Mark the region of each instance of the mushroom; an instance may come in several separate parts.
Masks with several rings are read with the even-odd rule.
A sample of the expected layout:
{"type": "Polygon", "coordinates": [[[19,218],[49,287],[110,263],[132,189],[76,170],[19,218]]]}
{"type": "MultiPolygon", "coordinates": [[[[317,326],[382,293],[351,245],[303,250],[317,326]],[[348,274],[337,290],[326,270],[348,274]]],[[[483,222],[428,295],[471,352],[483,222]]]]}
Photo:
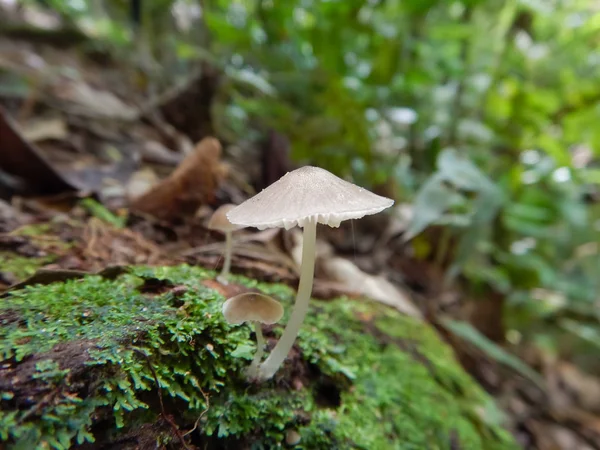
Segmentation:
{"type": "Polygon", "coordinates": [[[245,322],[252,322],[254,326],[257,342],[257,349],[252,362],[247,371],[247,375],[251,379],[257,378],[258,368],[264,354],[264,347],[265,341],[262,333],[261,324],[273,324],[279,321],[283,315],[284,310],[281,304],[276,300],[266,295],[258,293],[251,292],[237,295],[227,300],[223,305],[222,310],[226,321],[231,324],[241,324],[245,322]]]}
{"type": "Polygon", "coordinates": [[[295,305],[289,321],[277,345],[259,369],[259,378],[263,380],[271,378],[282,364],[293,345],[308,309],[314,275],[316,233],[317,223],[338,227],[342,221],[349,219],[358,219],[367,215],[376,214],[393,205],[393,200],[374,194],[367,190],[346,181],[321,168],[306,166],[288,173],[279,180],[227,213],[230,222],[237,225],[262,229],[276,227],[283,227],[287,229],[298,226],[303,228],[303,244],[300,280],[295,305]]]}
{"type": "Polygon", "coordinates": [[[207,225],[208,229],[220,231],[225,234],[226,238],[225,245],[225,257],[221,273],[216,279],[223,284],[228,284],[227,279],[230,272],[233,240],[232,237],[232,232],[243,227],[231,223],[228,219],[226,214],[236,206],[232,204],[225,204],[218,208],[211,217],[207,225]]]}

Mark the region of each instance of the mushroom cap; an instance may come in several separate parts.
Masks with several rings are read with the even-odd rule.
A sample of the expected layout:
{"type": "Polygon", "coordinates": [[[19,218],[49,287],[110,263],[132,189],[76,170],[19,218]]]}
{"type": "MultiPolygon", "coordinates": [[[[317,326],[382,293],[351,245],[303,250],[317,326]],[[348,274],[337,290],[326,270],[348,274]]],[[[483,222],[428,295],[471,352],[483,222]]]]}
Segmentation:
{"type": "Polygon", "coordinates": [[[240,294],[228,299],[223,305],[222,310],[226,321],[231,324],[239,324],[249,321],[254,321],[266,324],[273,324],[279,321],[283,315],[284,310],[281,304],[276,300],[266,295],[253,292],[240,294]]]}
{"type": "Polygon", "coordinates": [[[378,195],[344,180],[321,168],[306,166],[288,173],[253,197],[228,212],[227,216],[232,223],[261,229],[279,227],[289,229],[297,225],[303,227],[310,219],[337,228],[343,220],[358,219],[368,215],[375,214],[393,205],[394,201],[378,195]]]}
{"type": "Polygon", "coordinates": [[[230,222],[227,216],[227,213],[237,206],[233,204],[224,204],[214,211],[206,227],[211,230],[216,230],[224,232],[233,231],[243,228],[243,226],[235,225],[230,222]]]}

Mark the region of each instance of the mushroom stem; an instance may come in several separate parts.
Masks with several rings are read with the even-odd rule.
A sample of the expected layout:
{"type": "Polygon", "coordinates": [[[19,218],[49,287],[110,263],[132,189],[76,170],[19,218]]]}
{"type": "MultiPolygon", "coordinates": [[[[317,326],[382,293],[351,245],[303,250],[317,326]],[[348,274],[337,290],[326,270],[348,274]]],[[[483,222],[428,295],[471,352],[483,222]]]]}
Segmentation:
{"type": "Polygon", "coordinates": [[[223,266],[220,274],[217,279],[223,284],[227,284],[227,279],[230,273],[233,241],[232,236],[232,232],[228,230],[225,234],[226,238],[225,243],[225,253],[223,266]]]}
{"type": "Polygon", "coordinates": [[[264,350],[265,342],[262,332],[261,324],[257,321],[253,321],[256,336],[257,344],[257,349],[252,362],[247,371],[247,375],[249,379],[255,379],[258,374],[258,368],[264,354],[264,350]]]}
{"type": "Polygon", "coordinates": [[[266,380],[272,377],[282,364],[292,347],[308,310],[309,302],[311,296],[314,276],[316,240],[316,218],[311,218],[305,222],[303,233],[303,246],[300,278],[298,290],[293,311],[285,329],[281,337],[269,356],[261,366],[259,370],[259,375],[261,380],[266,380]]]}

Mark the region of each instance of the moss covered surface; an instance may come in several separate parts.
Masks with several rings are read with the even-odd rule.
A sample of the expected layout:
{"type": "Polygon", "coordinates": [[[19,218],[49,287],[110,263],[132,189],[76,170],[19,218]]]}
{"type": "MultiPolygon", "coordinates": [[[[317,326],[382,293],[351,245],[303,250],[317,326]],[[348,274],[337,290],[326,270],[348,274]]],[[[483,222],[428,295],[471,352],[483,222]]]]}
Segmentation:
{"type": "MultiPolygon", "coordinates": [[[[244,380],[243,369],[248,365],[256,345],[249,326],[230,326],[223,321],[220,309],[225,297],[206,285],[215,273],[184,266],[169,268],[137,268],[113,281],[95,276],[12,292],[0,301],[0,441],[8,442],[7,448],[27,449],[66,448],[157,448],[183,448],[181,437],[197,423],[197,427],[184,438],[189,448],[226,449],[262,449],[286,447],[286,433],[293,429],[301,438],[295,449],[516,449],[510,435],[501,428],[494,404],[456,363],[450,349],[440,341],[432,329],[379,304],[343,298],[326,302],[313,300],[310,314],[288,362],[271,382],[252,386],[244,380]],[[161,414],[160,393],[167,419],[161,414]]],[[[289,307],[293,301],[293,293],[288,287],[236,277],[235,283],[273,295],[289,307]]],[[[263,329],[272,345],[281,327],[263,329]]]]}

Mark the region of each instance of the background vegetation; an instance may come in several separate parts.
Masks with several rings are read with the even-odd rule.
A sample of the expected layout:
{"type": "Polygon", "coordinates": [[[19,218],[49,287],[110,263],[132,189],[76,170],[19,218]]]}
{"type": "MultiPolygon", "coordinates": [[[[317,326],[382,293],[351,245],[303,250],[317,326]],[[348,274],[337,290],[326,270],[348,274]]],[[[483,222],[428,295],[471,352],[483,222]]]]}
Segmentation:
{"type": "Polygon", "coordinates": [[[272,128],[290,137],[294,160],[316,164],[368,186],[382,186],[411,208],[412,220],[404,236],[412,238],[409,249],[416,259],[430,261],[442,268],[447,281],[460,282],[467,292],[479,298],[497,298],[507,324],[500,337],[481,329],[495,340],[535,344],[548,352],[575,360],[589,370],[597,370],[600,335],[599,291],[600,277],[600,169],[597,164],[600,153],[600,8],[596,2],[581,0],[406,0],[237,0],[160,0],[144,3],[138,24],[127,1],[47,1],[49,5],[97,39],[88,45],[109,51],[139,74],[149,97],[185,79],[191,71],[207,62],[228,75],[219,88],[212,110],[217,136],[229,143],[258,140],[272,128]]]}

